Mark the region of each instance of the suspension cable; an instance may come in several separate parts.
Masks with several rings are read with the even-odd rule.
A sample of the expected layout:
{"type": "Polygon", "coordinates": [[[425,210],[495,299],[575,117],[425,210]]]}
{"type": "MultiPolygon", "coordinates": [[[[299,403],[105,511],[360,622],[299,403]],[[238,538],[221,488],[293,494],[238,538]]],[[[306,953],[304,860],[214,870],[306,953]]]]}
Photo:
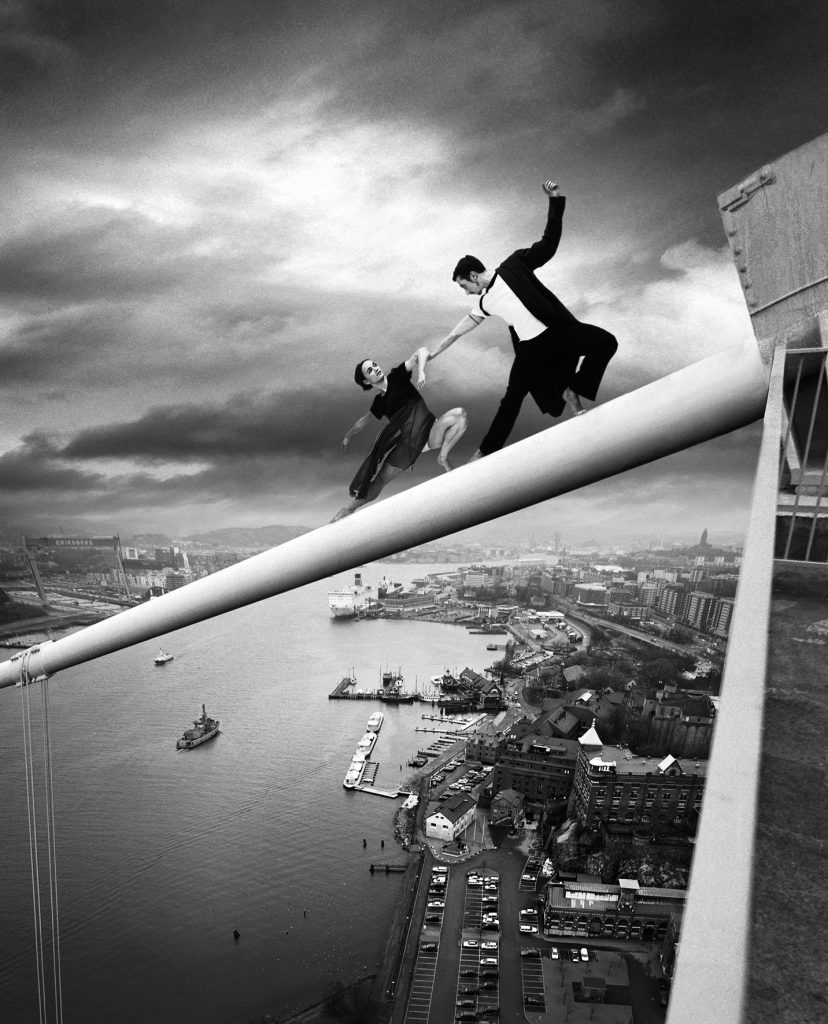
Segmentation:
{"type": "Polygon", "coordinates": [[[40,901],[40,887],[38,853],[36,804],[34,789],[34,772],[31,733],[31,713],[29,697],[29,689],[31,682],[28,666],[28,657],[24,656],[21,668],[21,699],[27,810],[35,937],[36,974],[37,981],[39,1018],[41,1024],[46,1023],[45,982],[43,952],[42,919],[40,901]]]}
{"type": "Polygon", "coordinates": [[[63,1024],[62,983],[60,951],[60,938],[55,824],[54,817],[54,796],[51,740],[48,701],[48,676],[42,676],[41,688],[43,703],[44,751],[44,775],[46,799],[46,815],[51,921],[53,978],[55,995],[55,1015],[57,1024],[63,1024]]]}

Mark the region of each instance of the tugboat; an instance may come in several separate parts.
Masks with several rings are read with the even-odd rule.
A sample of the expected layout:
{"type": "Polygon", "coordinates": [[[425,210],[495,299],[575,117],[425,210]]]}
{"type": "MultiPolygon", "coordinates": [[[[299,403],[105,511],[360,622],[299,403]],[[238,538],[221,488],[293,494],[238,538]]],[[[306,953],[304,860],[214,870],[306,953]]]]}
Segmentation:
{"type": "Polygon", "coordinates": [[[219,734],[220,722],[207,716],[205,705],[202,703],[202,713],[199,719],[194,720],[192,729],[186,730],[181,739],[177,740],[176,748],[180,750],[185,749],[190,749],[207,741],[219,734]]]}
{"type": "Polygon", "coordinates": [[[154,663],[156,666],[160,666],[174,660],[174,655],[167,652],[161,647],[158,654],[154,659],[154,663]]]}

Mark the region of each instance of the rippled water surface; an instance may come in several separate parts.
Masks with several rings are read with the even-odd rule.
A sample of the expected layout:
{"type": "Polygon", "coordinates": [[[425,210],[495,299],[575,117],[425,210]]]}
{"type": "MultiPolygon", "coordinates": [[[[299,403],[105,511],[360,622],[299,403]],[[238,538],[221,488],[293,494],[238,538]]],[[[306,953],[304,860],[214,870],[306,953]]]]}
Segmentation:
{"type": "MultiPolygon", "coordinates": [[[[375,785],[391,789],[411,775],[404,762],[431,738],[415,732],[430,705],[387,707],[371,701],[328,701],[327,694],[352,669],[360,686],[375,687],[383,667],[401,669],[408,689],[449,668],[482,670],[495,656],[485,650],[487,637],[467,634],[462,627],[402,621],[333,621],[327,609],[327,590],[352,582],[348,573],[166,636],[162,641],[176,659],[160,669],[152,665],[158,644],[151,641],[56,675],[48,685],[54,768],[64,1018],[85,1023],[245,1022],[256,1013],[287,1014],[321,998],[332,982],[374,973],[400,888],[401,875],[369,874],[369,863],[403,858],[392,836],[392,814],[401,801],[345,791],[341,780],[371,712],[382,707],[386,717],[371,759],[381,764],[375,785]],[[176,752],[175,741],[201,710],[221,719],[222,735],[193,751],[176,752]]],[[[38,1021],[30,860],[23,763],[20,689],[0,690],[0,849],[0,933],[4,938],[0,969],[0,1020],[13,1024],[38,1021]]],[[[366,581],[375,584],[385,572],[404,582],[439,567],[370,565],[363,570],[366,581]]],[[[31,696],[38,754],[42,702],[34,687],[31,696]]]]}

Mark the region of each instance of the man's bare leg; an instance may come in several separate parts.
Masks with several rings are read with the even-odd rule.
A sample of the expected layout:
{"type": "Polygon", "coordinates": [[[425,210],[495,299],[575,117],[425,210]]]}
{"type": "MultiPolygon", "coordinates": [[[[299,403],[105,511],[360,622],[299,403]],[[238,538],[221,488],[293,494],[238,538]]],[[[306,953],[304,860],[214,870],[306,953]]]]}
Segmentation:
{"type": "Polygon", "coordinates": [[[431,429],[428,440],[428,449],[439,449],[437,460],[438,464],[447,472],[453,468],[448,457],[449,453],[465,432],[467,424],[467,412],[461,407],[457,407],[445,413],[435,421],[431,429]]]}
{"type": "Polygon", "coordinates": [[[566,388],[562,393],[562,397],[569,406],[574,415],[578,416],[588,411],[582,406],[579,395],[570,388],[566,388]]]}

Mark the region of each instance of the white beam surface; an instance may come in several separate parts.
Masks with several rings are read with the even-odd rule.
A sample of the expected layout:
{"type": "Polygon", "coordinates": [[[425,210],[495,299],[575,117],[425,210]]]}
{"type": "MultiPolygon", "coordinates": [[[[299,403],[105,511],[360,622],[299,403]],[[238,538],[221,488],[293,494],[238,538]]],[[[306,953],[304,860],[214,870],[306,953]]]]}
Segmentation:
{"type": "Polygon", "coordinates": [[[746,344],[692,365],[486,457],[403,492],[379,500],[360,511],[145,604],[131,608],[73,634],[20,653],[0,665],[0,688],[19,682],[24,661],[29,676],[52,675],[58,671],[406,549],[506,515],[732,431],[763,417],[768,384],[767,371],[754,344],[746,344]]]}

